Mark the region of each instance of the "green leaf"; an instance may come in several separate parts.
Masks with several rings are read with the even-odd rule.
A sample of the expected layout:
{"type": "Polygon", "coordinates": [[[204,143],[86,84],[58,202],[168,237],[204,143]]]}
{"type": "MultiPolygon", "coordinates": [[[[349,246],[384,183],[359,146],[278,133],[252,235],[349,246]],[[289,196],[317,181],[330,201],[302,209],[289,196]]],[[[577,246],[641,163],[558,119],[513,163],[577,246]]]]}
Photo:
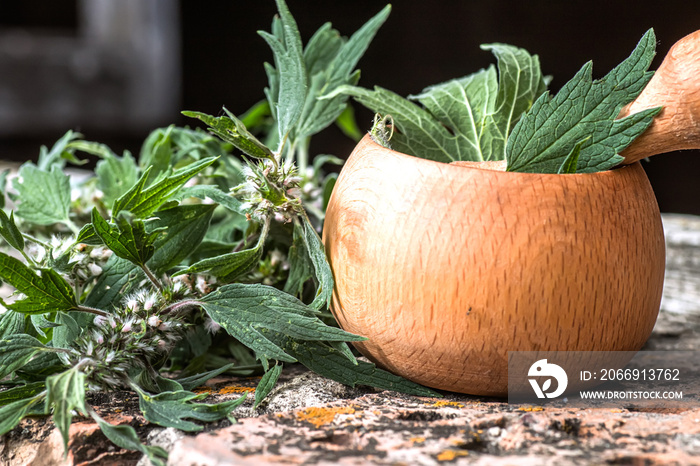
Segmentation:
{"type": "Polygon", "coordinates": [[[186,419],[191,419],[206,422],[213,422],[225,418],[238,406],[245,400],[245,394],[236,399],[216,404],[195,403],[201,396],[188,391],[165,392],[155,395],[151,395],[139,390],[139,406],[144,416],[148,421],[164,427],[173,427],[188,432],[201,431],[204,427],[186,419]]]}
{"type": "Polygon", "coordinates": [[[18,401],[34,397],[41,393],[45,390],[45,386],[44,382],[36,382],[11,388],[6,390],[0,391],[0,406],[2,406],[18,401]]]}
{"type": "Polygon", "coordinates": [[[0,436],[3,436],[19,424],[22,419],[29,413],[31,409],[42,401],[42,397],[34,397],[13,402],[0,407],[0,436]]]}
{"type": "Polygon", "coordinates": [[[257,158],[270,159],[274,157],[272,151],[247,130],[241,121],[228,111],[226,111],[228,116],[214,117],[210,115],[199,112],[189,111],[183,111],[182,114],[189,117],[198,119],[208,125],[210,131],[225,141],[230,143],[245,154],[257,158]]]}
{"type": "Polygon", "coordinates": [[[24,334],[17,334],[13,335],[9,335],[0,340],[0,380],[20,368],[21,368],[40,352],[46,349],[44,345],[34,337],[24,334]]]}
{"type": "Polygon", "coordinates": [[[65,164],[64,160],[72,157],[70,146],[76,140],[80,138],[81,134],[69,130],[53,145],[50,151],[44,146],[41,147],[39,157],[37,163],[39,169],[45,171],[50,171],[55,167],[62,171],[65,164]]]}
{"type": "Polygon", "coordinates": [[[204,200],[208,198],[209,199],[233,212],[242,213],[241,202],[236,198],[229,194],[224,192],[218,187],[214,185],[194,185],[196,186],[184,187],[172,198],[179,200],[186,199],[190,197],[194,197],[204,200]]]}
{"type": "Polygon", "coordinates": [[[42,170],[31,163],[25,163],[19,170],[18,177],[13,182],[13,187],[18,193],[12,196],[17,204],[16,214],[27,221],[40,225],[51,225],[57,223],[62,223],[72,227],[72,222],[69,215],[71,192],[69,177],[63,173],[57,165],[52,166],[50,171],[42,170]]]}
{"type": "Polygon", "coordinates": [[[0,209],[0,233],[10,246],[19,251],[24,251],[24,238],[14,222],[14,213],[11,211],[9,218],[4,211],[0,209]]]}
{"type": "Polygon", "coordinates": [[[113,202],[129,190],[138,181],[138,169],[135,161],[129,152],[125,152],[122,158],[112,154],[105,157],[96,164],[95,171],[97,179],[97,188],[104,193],[103,201],[108,206],[113,204],[113,202]]]}
{"type": "Polygon", "coordinates": [[[22,314],[11,310],[8,310],[1,314],[0,315],[0,338],[4,338],[10,335],[24,333],[26,316],[22,314]]]}
{"type": "Polygon", "coordinates": [[[272,33],[261,31],[259,33],[273,51],[275,66],[267,65],[266,69],[268,76],[269,85],[265,90],[274,118],[277,123],[279,141],[283,143],[302,113],[306,95],[306,71],[304,63],[302,43],[297,25],[284,0],[276,0],[279,16],[273,20],[272,33]]]}
{"type": "Polygon", "coordinates": [[[11,171],[9,169],[5,169],[0,171],[0,209],[4,209],[6,204],[6,198],[5,194],[7,193],[7,183],[8,175],[11,171]]]}
{"type": "Polygon", "coordinates": [[[145,278],[144,272],[134,264],[113,254],[104,266],[103,270],[92,289],[85,299],[84,305],[95,308],[109,310],[114,306],[119,304],[121,295],[128,292],[139,282],[145,278]]]}
{"type": "Polygon", "coordinates": [[[147,456],[154,466],[165,466],[166,463],[160,458],[167,458],[167,453],[162,447],[144,445],[140,440],[134,428],[128,425],[112,425],[101,418],[91,409],[89,413],[99,426],[103,434],[113,443],[121,448],[134,451],[138,451],[147,456]]]}
{"type": "Polygon", "coordinates": [[[222,287],[198,300],[211,318],[232,336],[255,352],[261,360],[273,359],[295,363],[295,359],[267,338],[268,332],[277,332],[301,340],[361,341],[363,338],[326,325],[316,316],[313,310],[292,296],[272,287],[256,284],[244,284],[234,283],[222,287]]]}
{"type": "Polygon", "coordinates": [[[212,205],[182,205],[155,212],[156,219],[150,222],[147,227],[148,231],[164,230],[162,234],[154,243],[155,252],[147,264],[155,273],[163,273],[179,264],[195,250],[202,240],[208,230],[210,222],[216,206],[212,205]]]}
{"type": "Polygon", "coordinates": [[[75,366],[65,372],[51,376],[46,379],[47,397],[47,408],[53,407],[53,420],[62,436],[64,445],[64,449],[67,449],[69,438],[69,430],[73,414],[73,409],[85,415],[89,412],[85,400],[85,389],[86,375],[75,366]]]}
{"type": "Polygon", "coordinates": [[[265,399],[277,382],[282,372],[283,366],[282,364],[276,364],[266,371],[259,382],[255,391],[255,397],[254,408],[257,408],[260,403],[265,399]]]}
{"type": "Polygon", "coordinates": [[[391,7],[387,5],[347,40],[341,38],[339,33],[331,28],[328,23],[321,27],[309,42],[304,52],[304,59],[309,81],[303,109],[295,133],[295,138],[299,139],[311,136],[326,128],[342,114],[347,105],[347,95],[337,95],[332,98],[319,100],[320,96],[331,92],[341,85],[355,85],[359,78],[359,72],[353,70],[391,11],[391,7]]]}
{"type": "Polygon", "coordinates": [[[418,101],[419,105],[378,86],[372,91],[356,87],[344,86],[329,95],[340,94],[350,95],[367,107],[382,115],[391,115],[397,130],[393,135],[390,146],[395,150],[432,160],[447,162],[458,160],[502,160],[505,156],[506,141],[516,122],[546,88],[546,79],[542,76],[538,57],[522,49],[504,44],[489,44],[481,47],[493,52],[498,61],[498,77],[494,66],[470,75],[428,87],[418,95],[408,98],[418,101]]]}
{"type": "Polygon", "coordinates": [[[92,223],[87,223],[79,231],[76,239],[75,244],[79,244],[81,243],[94,246],[101,246],[104,244],[101,238],[96,233],[92,223]]]}
{"type": "Polygon", "coordinates": [[[226,283],[232,281],[239,276],[248,271],[258,264],[263,252],[263,247],[268,235],[270,222],[269,220],[264,223],[258,240],[255,247],[239,251],[229,253],[201,260],[187,268],[176,273],[175,275],[198,273],[206,272],[218,278],[221,282],[226,283]]]}
{"type": "Polygon", "coordinates": [[[39,275],[17,259],[6,254],[0,252],[0,278],[14,287],[27,297],[8,305],[8,308],[25,314],[41,314],[51,311],[65,311],[77,308],[77,304],[72,287],[53,269],[41,269],[39,275]]]}
{"type": "Polygon", "coordinates": [[[191,178],[216,161],[216,157],[208,157],[208,158],[195,162],[175,171],[170,176],[166,176],[156,181],[146,189],[144,187],[149,174],[149,169],[145,171],[135,185],[126,193],[114,202],[111,215],[116,216],[120,211],[125,210],[129,211],[138,218],[146,218],[155,211],[191,178]]]}
{"type": "Polygon", "coordinates": [[[57,312],[55,320],[56,324],[60,324],[53,330],[52,344],[54,347],[61,348],[71,348],[75,341],[80,335],[82,330],[74,318],[70,315],[64,312],[57,312]]]}
{"type": "Polygon", "coordinates": [[[234,368],[237,364],[231,363],[222,366],[214,370],[209,371],[191,376],[178,379],[177,378],[177,382],[181,385],[184,390],[191,390],[202,385],[212,378],[213,378],[225,372],[230,369],[234,368]]]}
{"type": "MultiPolygon", "coordinates": [[[[155,252],[151,258],[146,264],[150,270],[157,274],[163,273],[177,265],[194,251],[205,235],[215,207],[214,205],[183,205],[153,213],[156,218],[147,224],[147,232],[168,228],[155,241],[154,245],[155,252]]],[[[101,309],[111,309],[113,305],[119,301],[119,296],[127,292],[137,283],[145,277],[144,273],[134,264],[113,254],[107,262],[95,285],[86,298],[84,305],[101,309]]]]}
{"type": "Polygon", "coordinates": [[[349,95],[363,105],[377,113],[391,116],[395,118],[394,123],[398,131],[394,133],[391,143],[393,149],[424,158],[437,161],[448,162],[456,160],[454,136],[437,120],[425,109],[389,90],[376,86],[371,90],[353,86],[341,86],[333,93],[327,94],[323,98],[331,98],[340,93],[349,95]]]}
{"type": "Polygon", "coordinates": [[[564,161],[561,166],[557,172],[559,174],[571,174],[576,173],[581,150],[583,143],[590,138],[585,138],[577,143],[574,148],[564,161]]]}
{"type": "Polygon", "coordinates": [[[659,108],[645,110],[622,119],[616,119],[621,109],[641,92],[653,74],[647,71],[655,52],[655,36],[652,30],[648,30],[631,55],[602,79],[593,81],[591,76],[592,64],[588,63],[552,98],[547,94],[542,95],[515,127],[507,145],[507,171],[556,173],[580,141],[590,136],[581,146],[578,162],[578,172],[592,172],[610,169],[623,160],[618,154],[650,125],[659,108]]]}
{"type": "Polygon", "coordinates": [[[290,265],[288,276],[283,291],[297,297],[301,297],[305,283],[314,277],[314,269],[308,254],[304,238],[304,227],[300,224],[296,222],[293,231],[293,241],[288,251],[287,258],[290,265]]]}
{"type": "Polygon", "coordinates": [[[56,353],[47,347],[47,351],[38,353],[32,360],[16,370],[16,376],[28,382],[43,382],[48,376],[65,370],[65,365],[56,353]]]}
{"type": "Polygon", "coordinates": [[[323,342],[313,342],[307,341],[301,342],[278,334],[270,337],[286,351],[297,359],[303,365],[316,373],[349,386],[364,385],[420,396],[440,397],[440,394],[430,389],[378,368],[374,364],[361,361],[355,361],[350,359],[341,351],[323,342]]]}
{"type": "Polygon", "coordinates": [[[99,213],[96,208],[93,208],[92,215],[92,224],[95,232],[102,240],[104,244],[118,256],[140,266],[144,265],[154,254],[155,248],[153,244],[158,235],[157,232],[146,233],[145,226],[142,220],[134,220],[132,224],[123,216],[116,216],[116,225],[111,225],[104,220],[99,213]]]}
{"type": "Polygon", "coordinates": [[[318,286],[315,299],[310,306],[314,309],[320,309],[329,305],[332,296],[334,285],[334,281],[332,271],[325,255],[325,249],[317,233],[307,217],[304,217],[301,222],[303,244],[313,267],[318,286]]]}

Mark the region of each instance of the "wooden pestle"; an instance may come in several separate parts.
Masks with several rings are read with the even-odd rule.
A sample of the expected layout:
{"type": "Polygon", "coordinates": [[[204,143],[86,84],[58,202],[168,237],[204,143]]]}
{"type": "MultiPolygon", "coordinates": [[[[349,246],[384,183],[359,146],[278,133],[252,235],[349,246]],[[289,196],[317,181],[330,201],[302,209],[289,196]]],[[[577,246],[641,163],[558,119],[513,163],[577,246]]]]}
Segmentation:
{"type": "Polygon", "coordinates": [[[700,149],[700,29],[680,40],[671,48],[653,77],[637,99],[623,108],[619,116],[621,118],[645,109],[663,106],[661,112],[656,116],[652,125],[627,148],[620,154],[625,157],[623,164],[629,164],[653,155],[684,149],[700,149]]]}

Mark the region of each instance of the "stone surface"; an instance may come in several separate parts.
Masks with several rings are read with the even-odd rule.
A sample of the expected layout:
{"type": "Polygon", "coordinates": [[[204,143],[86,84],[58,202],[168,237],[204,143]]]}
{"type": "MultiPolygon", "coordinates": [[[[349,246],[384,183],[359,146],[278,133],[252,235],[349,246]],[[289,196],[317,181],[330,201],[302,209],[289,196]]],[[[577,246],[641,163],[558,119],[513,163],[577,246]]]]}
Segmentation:
{"type": "MultiPolygon", "coordinates": [[[[236,425],[226,421],[206,426],[204,431],[195,436],[147,424],[138,411],[136,396],[128,393],[101,394],[91,400],[103,417],[114,423],[127,423],[135,427],[144,441],[170,451],[169,466],[308,464],[329,465],[415,465],[462,464],[491,466],[520,465],[586,465],[590,464],[653,465],[700,465],[700,408],[697,404],[669,409],[644,407],[630,403],[613,408],[601,406],[581,408],[562,401],[550,406],[510,405],[501,400],[446,393],[443,398],[416,397],[365,388],[349,388],[296,367],[286,368],[280,384],[260,407],[253,409],[252,393],[258,379],[215,379],[199,390],[209,392],[210,399],[225,400],[248,394],[248,400],[235,411],[236,425]]],[[[664,215],[667,244],[667,271],[661,313],[646,349],[663,350],[700,350],[700,217],[664,215]]],[[[78,419],[72,426],[68,452],[64,457],[62,440],[50,421],[37,418],[26,420],[0,441],[0,464],[4,466],[29,465],[148,465],[141,455],[114,447],[88,420],[78,419]]]]}

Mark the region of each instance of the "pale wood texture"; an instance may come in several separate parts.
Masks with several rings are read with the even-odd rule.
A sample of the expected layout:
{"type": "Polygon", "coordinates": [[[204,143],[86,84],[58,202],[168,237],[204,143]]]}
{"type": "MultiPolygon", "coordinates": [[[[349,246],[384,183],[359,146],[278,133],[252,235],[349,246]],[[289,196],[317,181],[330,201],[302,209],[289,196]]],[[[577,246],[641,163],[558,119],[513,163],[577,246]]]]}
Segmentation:
{"type": "Polygon", "coordinates": [[[662,111],[655,117],[653,124],[621,154],[626,160],[622,163],[629,164],[652,155],[686,149],[700,149],[700,31],[696,31],[677,42],[671,49],[649,83],[635,101],[622,110],[620,118],[649,108],[663,106],[662,111]]]}
{"type": "Polygon", "coordinates": [[[640,164],[595,174],[565,175],[512,173],[478,169],[423,160],[383,148],[366,136],[358,145],[341,172],[329,204],[324,229],[324,242],[336,281],[332,311],[344,329],[370,338],[356,345],[360,351],[381,366],[406,377],[432,387],[473,394],[504,395],[507,390],[507,350],[639,350],[650,335],[658,312],[664,277],[664,237],[657,202],[640,164]]]}

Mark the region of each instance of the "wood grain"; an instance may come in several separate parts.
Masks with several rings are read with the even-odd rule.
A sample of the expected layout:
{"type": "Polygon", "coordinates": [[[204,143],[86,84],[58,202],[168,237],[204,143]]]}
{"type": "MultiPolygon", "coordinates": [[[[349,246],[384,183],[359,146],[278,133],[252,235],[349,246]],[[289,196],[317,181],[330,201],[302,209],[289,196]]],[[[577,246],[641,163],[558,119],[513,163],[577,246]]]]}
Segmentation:
{"type": "Polygon", "coordinates": [[[553,350],[639,350],[650,335],[658,312],[664,278],[664,237],[657,203],[643,169],[637,164],[597,174],[557,175],[501,172],[433,162],[385,149],[366,136],[358,145],[344,167],[329,202],[323,237],[336,282],[331,309],[343,328],[370,338],[356,345],[361,352],[382,367],[427,386],[478,395],[504,395],[507,391],[507,351],[553,350]]]}
{"type": "Polygon", "coordinates": [[[629,164],[653,155],[684,149],[700,149],[700,29],[678,41],[670,50],[648,84],[636,100],[621,111],[620,118],[646,109],[662,106],[661,112],[656,116],[652,125],[625,150],[620,154],[626,158],[623,163],[629,164]]]}

